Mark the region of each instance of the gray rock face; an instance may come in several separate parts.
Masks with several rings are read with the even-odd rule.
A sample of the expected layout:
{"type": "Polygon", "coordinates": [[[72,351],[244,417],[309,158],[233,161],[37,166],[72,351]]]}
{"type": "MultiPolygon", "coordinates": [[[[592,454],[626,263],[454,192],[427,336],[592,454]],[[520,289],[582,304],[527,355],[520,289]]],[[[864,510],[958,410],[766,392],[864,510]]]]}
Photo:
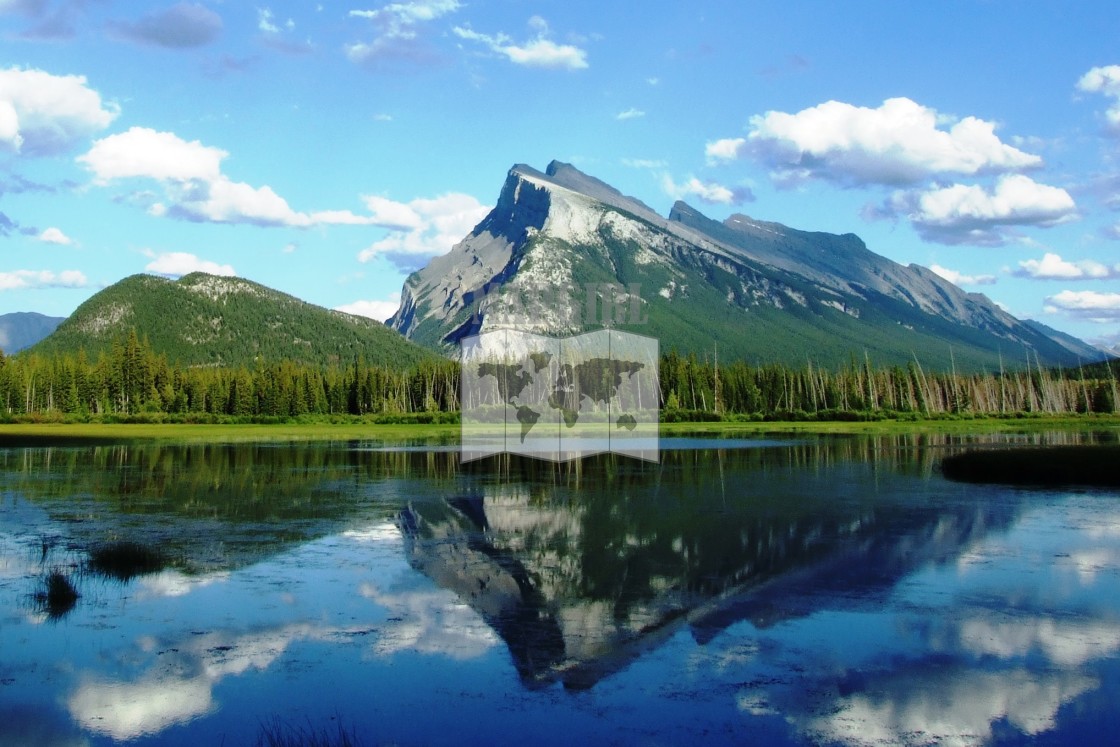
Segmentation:
{"type": "Polygon", "coordinates": [[[661,339],[661,349],[708,354],[716,345],[730,358],[766,361],[838,363],[866,353],[879,364],[918,360],[924,365],[990,369],[1007,360],[1024,361],[1024,352],[1045,364],[1095,360],[1103,356],[1093,347],[1044,327],[1022,323],[980,294],[968,293],[921,266],[903,266],[869,250],[858,236],[802,231],[736,214],[720,223],[679,201],[665,219],[644,204],[568,164],[553,161],[543,173],[523,164],[511,168],[494,209],[464,240],[406,280],[400,308],[388,324],[418,342],[452,352],[461,337],[508,325],[542,334],[567,335],[601,327],[605,316],[588,311],[627,308],[637,312],[627,317],[605,315],[608,323],[661,339]]]}

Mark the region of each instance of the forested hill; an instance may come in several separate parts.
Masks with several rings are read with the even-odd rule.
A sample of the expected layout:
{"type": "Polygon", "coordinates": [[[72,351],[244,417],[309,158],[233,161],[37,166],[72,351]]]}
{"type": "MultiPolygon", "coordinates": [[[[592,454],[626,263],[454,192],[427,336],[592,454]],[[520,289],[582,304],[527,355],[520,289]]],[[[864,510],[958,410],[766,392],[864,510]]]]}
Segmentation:
{"type": "Polygon", "coordinates": [[[260,361],[286,361],[315,366],[333,366],[359,360],[400,370],[434,358],[434,354],[374,320],[333,311],[244,279],[193,273],[175,281],[151,275],[132,275],[94,295],[77,309],[55,332],[28,351],[41,355],[75,354],[82,349],[91,360],[108,351],[133,330],[150,344],[152,351],[181,366],[250,367],[260,361]]]}

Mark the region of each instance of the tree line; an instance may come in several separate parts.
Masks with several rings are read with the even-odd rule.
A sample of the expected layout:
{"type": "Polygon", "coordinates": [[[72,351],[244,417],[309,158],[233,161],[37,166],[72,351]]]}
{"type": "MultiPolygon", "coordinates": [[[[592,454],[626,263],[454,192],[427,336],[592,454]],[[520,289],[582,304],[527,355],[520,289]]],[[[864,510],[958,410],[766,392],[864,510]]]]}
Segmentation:
{"type": "MultiPolygon", "coordinates": [[[[251,367],[184,366],[172,363],[133,331],[91,361],[82,350],[76,354],[0,356],[0,418],[59,415],[85,417],[196,414],[237,418],[291,418],[303,416],[371,416],[385,419],[403,415],[446,414],[433,420],[447,420],[460,409],[460,374],[457,360],[426,361],[403,370],[356,359],[345,365],[323,367],[289,361],[258,361],[251,367]]],[[[742,361],[724,362],[671,351],[661,357],[659,375],[662,414],[665,419],[715,419],[733,417],[831,418],[908,416],[931,417],[962,414],[1005,415],[1020,413],[1116,413],[1118,401],[1117,364],[1100,364],[1065,370],[1044,368],[1036,360],[1013,370],[972,373],[924,370],[916,359],[907,366],[875,367],[866,356],[832,369],[808,361],[800,369],[782,364],[751,365],[742,361]]]]}

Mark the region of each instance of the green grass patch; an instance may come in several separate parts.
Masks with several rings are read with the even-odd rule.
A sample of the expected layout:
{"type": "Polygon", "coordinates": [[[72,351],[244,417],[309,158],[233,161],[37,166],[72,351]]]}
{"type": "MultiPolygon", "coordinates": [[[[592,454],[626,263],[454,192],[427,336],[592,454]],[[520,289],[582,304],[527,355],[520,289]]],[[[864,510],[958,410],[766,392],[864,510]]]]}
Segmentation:
{"type": "Polygon", "coordinates": [[[458,439],[459,425],[401,424],[304,424],[298,423],[270,424],[115,424],[93,423],[50,423],[46,424],[0,424],[0,447],[17,447],[59,445],[87,445],[156,442],[210,443],[243,443],[289,441],[336,441],[379,440],[393,442],[458,439]]]}
{"type": "MultiPolygon", "coordinates": [[[[40,423],[36,424],[0,424],[0,447],[13,447],[161,442],[198,443],[319,442],[378,441],[392,443],[423,441],[439,443],[459,443],[459,424],[288,423],[276,424],[117,424],[93,423],[40,423]]],[[[823,421],[725,421],[660,423],[661,436],[720,435],[781,433],[829,434],[962,433],[1015,433],[1063,430],[1070,431],[1120,431],[1120,415],[1083,415],[919,420],[823,421]]]]}

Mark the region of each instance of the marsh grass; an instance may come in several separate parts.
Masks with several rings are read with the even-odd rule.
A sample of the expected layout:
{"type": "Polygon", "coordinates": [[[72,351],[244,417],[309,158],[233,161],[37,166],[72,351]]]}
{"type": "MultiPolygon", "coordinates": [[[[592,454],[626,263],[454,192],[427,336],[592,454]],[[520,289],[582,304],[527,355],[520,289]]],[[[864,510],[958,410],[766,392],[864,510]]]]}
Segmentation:
{"type": "Polygon", "coordinates": [[[37,609],[52,620],[58,620],[64,617],[75,607],[80,596],[72,582],[69,575],[57,567],[49,571],[43,580],[43,585],[34,595],[37,609]]]}
{"type": "Polygon", "coordinates": [[[101,576],[125,582],[139,576],[157,572],[167,566],[168,562],[163,553],[156,549],[137,542],[127,541],[120,541],[102,544],[91,550],[88,566],[89,570],[101,576]]]}
{"type": "Polygon", "coordinates": [[[308,721],[306,726],[292,724],[277,717],[267,722],[262,722],[255,747],[362,747],[363,743],[353,728],[347,729],[341,719],[337,718],[334,727],[317,729],[308,721]]]}

